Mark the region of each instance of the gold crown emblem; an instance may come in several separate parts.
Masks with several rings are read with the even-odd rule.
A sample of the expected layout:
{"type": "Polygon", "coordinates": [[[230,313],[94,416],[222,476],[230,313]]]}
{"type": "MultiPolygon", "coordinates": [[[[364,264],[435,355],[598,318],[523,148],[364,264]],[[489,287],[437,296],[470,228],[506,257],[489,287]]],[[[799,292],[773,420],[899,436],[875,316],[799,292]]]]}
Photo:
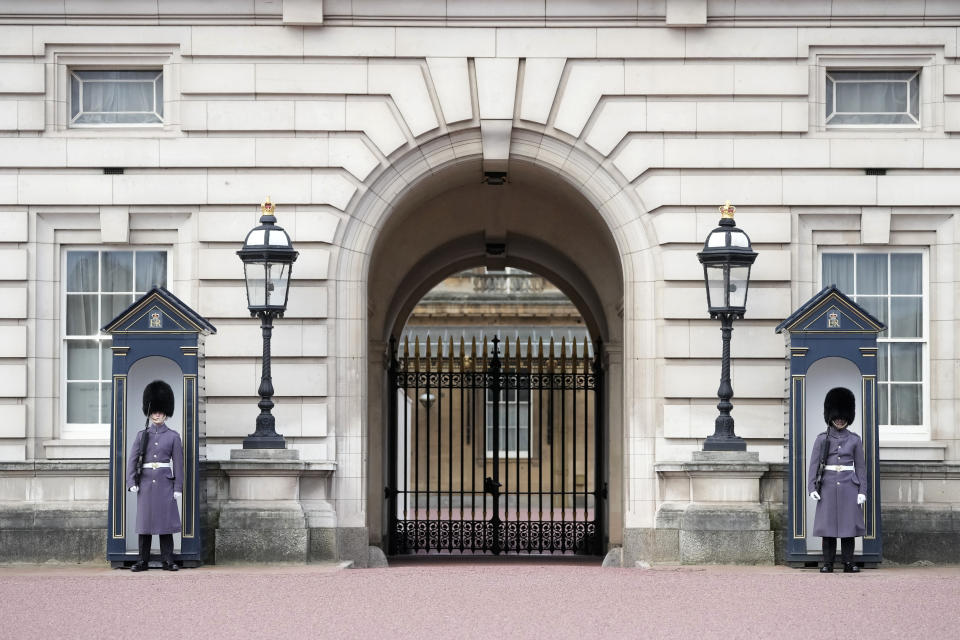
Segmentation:
{"type": "Polygon", "coordinates": [[[275,205],[271,201],[269,195],[265,202],[261,204],[261,210],[263,215],[274,215],[275,209],[275,205]]]}
{"type": "Polygon", "coordinates": [[[724,205],[719,208],[722,218],[728,218],[732,219],[737,209],[727,200],[724,205]]]}

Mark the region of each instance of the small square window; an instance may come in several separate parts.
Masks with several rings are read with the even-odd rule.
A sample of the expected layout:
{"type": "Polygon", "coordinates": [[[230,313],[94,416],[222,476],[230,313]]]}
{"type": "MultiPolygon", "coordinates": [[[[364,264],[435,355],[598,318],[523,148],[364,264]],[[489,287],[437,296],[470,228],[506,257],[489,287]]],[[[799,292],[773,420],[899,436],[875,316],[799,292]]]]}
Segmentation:
{"type": "Polygon", "coordinates": [[[71,94],[70,105],[70,125],[103,124],[128,125],[159,124],[163,122],[163,74],[161,69],[148,70],[71,70],[70,75],[71,94]]]}
{"type": "Polygon", "coordinates": [[[826,72],[825,105],[825,121],[827,125],[900,125],[919,126],[919,70],[843,70],[831,69],[826,72]]]}

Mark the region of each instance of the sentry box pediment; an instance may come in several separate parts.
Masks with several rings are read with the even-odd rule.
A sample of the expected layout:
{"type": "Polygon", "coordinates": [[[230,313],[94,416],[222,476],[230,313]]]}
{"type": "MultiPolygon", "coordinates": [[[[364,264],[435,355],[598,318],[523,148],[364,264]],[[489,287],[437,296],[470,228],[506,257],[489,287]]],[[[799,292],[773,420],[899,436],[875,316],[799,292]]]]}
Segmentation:
{"type": "Polygon", "coordinates": [[[827,391],[833,387],[844,386],[852,391],[856,399],[856,419],[849,428],[863,438],[868,485],[867,503],[864,507],[865,536],[857,541],[857,560],[866,564],[878,564],[882,558],[878,461],[878,398],[877,335],[885,329],[884,324],[831,284],[819,292],[776,327],[777,334],[785,332],[789,335],[789,364],[790,376],[788,513],[786,537],[787,562],[796,566],[812,564],[821,558],[821,539],[811,534],[815,504],[807,495],[807,477],[814,439],[827,428],[823,418],[823,401],[827,391]]]}
{"type": "Polygon", "coordinates": [[[175,392],[175,414],[167,419],[167,426],[181,434],[184,453],[184,485],[180,506],[182,532],[174,536],[175,558],[188,567],[202,563],[201,513],[203,508],[199,469],[201,446],[204,440],[201,390],[203,386],[203,337],[217,332],[215,327],[165,288],[157,287],[143,295],[104,327],[102,331],[112,336],[110,471],[107,556],[113,567],[132,564],[137,558],[136,496],[127,491],[125,471],[131,446],[145,421],[142,411],[142,392],[147,383],[157,379],[165,380],[175,392]]]}
{"type": "Polygon", "coordinates": [[[106,333],[114,335],[123,334],[205,334],[217,333],[215,327],[163,287],[156,287],[136,301],[102,329],[106,333]]]}
{"type": "Polygon", "coordinates": [[[792,335],[803,334],[841,336],[850,334],[876,335],[885,329],[885,325],[874,317],[862,307],[858,305],[833,285],[826,287],[798,309],[792,315],[777,326],[775,330],[778,334],[785,330],[792,335]]]}

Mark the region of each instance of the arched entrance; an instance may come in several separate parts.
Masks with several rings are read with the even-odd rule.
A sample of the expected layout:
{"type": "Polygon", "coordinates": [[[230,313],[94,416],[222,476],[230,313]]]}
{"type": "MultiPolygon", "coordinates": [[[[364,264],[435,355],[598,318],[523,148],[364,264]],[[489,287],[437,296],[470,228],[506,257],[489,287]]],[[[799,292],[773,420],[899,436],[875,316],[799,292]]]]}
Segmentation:
{"type": "MultiPolygon", "coordinates": [[[[358,435],[362,451],[338,454],[338,476],[341,461],[365,460],[359,479],[334,482],[340,528],[364,526],[372,545],[387,548],[390,511],[386,499],[391,398],[387,391],[390,338],[397,337],[416,302],[442,278],[471,266],[518,267],[549,277],[579,308],[592,337],[600,340],[605,389],[600,401],[604,483],[608,489],[602,527],[607,537],[600,550],[623,543],[626,461],[624,426],[625,393],[633,367],[624,368],[624,352],[633,344],[653,345],[653,323],[645,321],[653,302],[634,307],[634,297],[652,281],[647,226],[640,203],[593,158],[553,140],[569,163],[579,162],[580,180],[550,159],[537,158],[537,149],[519,146],[511,158],[507,184],[496,186],[482,183],[479,132],[459,132],[428,143],[398,159],[370,180],[349,208],[351,214],[338,234],[336,307],[341,334],[335,338],[338,431],[358,435]],[[639,309],[644,322],[624,325],[624,308],[639,309]],[[362,497],[346,490],[360,483],[362,497]]],[[[645,378],[630,391],[633,397],[652,397],[652,378],[645,378]]],[[[644,447],[647,439],[633,440],[644,447]]]]}
{"type": "Polygon", "coordinates": [[[604,492],[602,410],[603,384],[602,343],[593,342],[575,305],[545,278],[516,268],[488,269],[480,267],[464,271],[445,279],[421,300],[408,321],[400,344],[392,340],[388,387],[389,396],[387,488],[389,553],[393,554],[428,553],[598,554],[602,551],[604,492]]]}

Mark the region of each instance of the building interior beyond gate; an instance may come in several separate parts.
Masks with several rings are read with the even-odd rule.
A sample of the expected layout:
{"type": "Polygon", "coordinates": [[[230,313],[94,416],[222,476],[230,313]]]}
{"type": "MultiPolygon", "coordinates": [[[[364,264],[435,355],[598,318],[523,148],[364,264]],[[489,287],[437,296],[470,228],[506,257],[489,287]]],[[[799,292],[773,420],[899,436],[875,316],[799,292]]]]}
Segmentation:
{"type": "Polygon", "coordinates": [[[389,471],[391,551],[599,554],[598,500],[602,501],[602,467],[596,464],[602,444],[595,426],[603,420],[597,398],[602,396],[602,368],[595,358],[597,352],[574,304],[544,277],[518,269],[491,270],[481,267],[454,274],[437,285],[416,305],[394,350],[389,383],[397,390],[392,408],[391,460],[396,466],[389,471]]]}

